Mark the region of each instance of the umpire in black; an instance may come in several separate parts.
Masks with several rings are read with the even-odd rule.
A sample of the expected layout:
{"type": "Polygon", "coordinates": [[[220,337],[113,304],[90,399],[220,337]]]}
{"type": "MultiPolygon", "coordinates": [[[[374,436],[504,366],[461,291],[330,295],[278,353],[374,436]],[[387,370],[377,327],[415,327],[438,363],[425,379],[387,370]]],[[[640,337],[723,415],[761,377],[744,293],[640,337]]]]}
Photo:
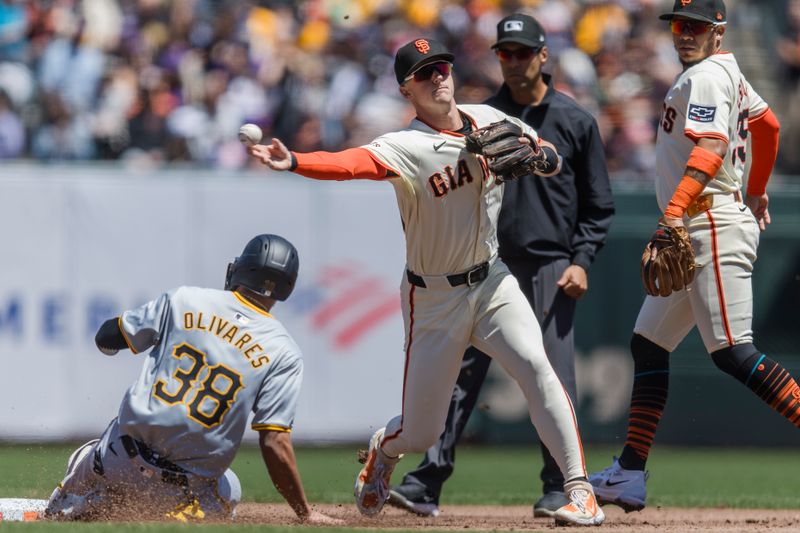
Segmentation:
{"type": "MultiPolygon", "coordinates": [[[[500,62],[504,83],[496,95],[484,102],[510,115],[519,117],[556,146],[563,160],[561,173],[548,178],[532,177],[506,182],[498,231],[501,257],[520,284],[540,323],[548,357],[574,404],[576,399],[573,323],[576,302],[588,289],[587,271],[605,240],[614,212],[614,208],[601,139],[595,119],[569,97],[553,88],[550,75],[541,72],[549,57],[544,30],[534,18],[523,14],[514,14],[501,20],[497,27],[497,42],[492,46],[500,62]]],[[[436,516],[442,486],[454,469],[456,444],[474,407],[491,361],[487,355],[472,347],[466,352],[451,402],[445,429],[437,444],[430,448],[419,467],[405,476],[401,485],[392,487],[389,503],[421,515],[436,516]]],[[[555,510],[569,502],[563,493],[564,478],[546,447],[540,443],[544,460],[542,472],[543,495],[534,505],[534,516],[551,516],[555,510]]]]}

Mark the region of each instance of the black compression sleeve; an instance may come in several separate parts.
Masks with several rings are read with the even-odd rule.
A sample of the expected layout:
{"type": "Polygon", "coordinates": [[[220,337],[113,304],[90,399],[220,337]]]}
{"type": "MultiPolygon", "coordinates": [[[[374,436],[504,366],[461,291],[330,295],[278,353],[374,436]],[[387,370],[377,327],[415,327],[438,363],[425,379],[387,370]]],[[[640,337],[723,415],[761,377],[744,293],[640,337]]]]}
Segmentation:
{"type": "Polygon", "coordinates": [[[119,327],[118,318],[112,318],[104,322],[99,329],[96,335],[95,340],[97,346],[102,348],[119,350],[120,349],[127,349],[128,345],[119,327]]]}

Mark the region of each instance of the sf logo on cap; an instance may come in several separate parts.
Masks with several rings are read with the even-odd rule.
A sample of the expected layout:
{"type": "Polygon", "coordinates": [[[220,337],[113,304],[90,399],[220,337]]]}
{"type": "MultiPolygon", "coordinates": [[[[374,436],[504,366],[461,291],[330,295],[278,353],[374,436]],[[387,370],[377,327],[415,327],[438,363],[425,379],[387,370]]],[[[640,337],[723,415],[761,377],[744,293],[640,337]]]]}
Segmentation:
{"type": "Polygon", "coordinates": [[[523,31],[524,26],[522,21],[515,20],[505,21],[504,27],[504,31],[523,31]]]}
{"type": "Polygon", "coordinates": [[[430,50],[430,46],[427,40],[423,39],[418,39],[420,40],[415,41],[414,45],[419,52],[423,54],[427,54],[430,50]]]}
{"type": "Polygon", "coordinates": [[[692,0],[681,0],[681,3],[682,7],[686,7],[687,5],[691,4],[692,0]]]}

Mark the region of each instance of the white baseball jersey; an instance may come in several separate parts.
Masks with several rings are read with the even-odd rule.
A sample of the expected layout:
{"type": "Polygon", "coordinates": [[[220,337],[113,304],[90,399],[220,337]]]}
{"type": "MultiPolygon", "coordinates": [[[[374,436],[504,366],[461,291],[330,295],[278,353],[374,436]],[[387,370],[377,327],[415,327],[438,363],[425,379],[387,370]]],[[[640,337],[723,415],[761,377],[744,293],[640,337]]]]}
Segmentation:
{"type": "MultiPolygon", "coordinates": [[[[484,158],[465,151],[465,135],[436,129],[415,118],[406,130],[385,134],[364,147],[398,176],[386,179],[394,186],[406,235],[407,267],[424,280],[424,287],[412,284],[405,275],[401,287],[403,316],[406,335],[406,356],[402,414],[387,423],[381,447],[390,455],[424,451],[441,435],[463,355],[468,345],[474,345],[497,360],[519,384],[526,397],[532,421],[568,480],[586,475],[574,413],[568,397],[545,355],[539,324],[517,282],[497,256],[497,223],[504,188],[490,171],[484,158]],[[488,260],[487,278],[475,284],[452,285],[444,275],[462,273],[488,260]]],[[[518,124],[525,133],[538,140],[536,132],[521,121],[484,104],[457,106],[474,130],[505,119],[518,124]]],[[[530,175],[522,179],[548,179],[530,175]]]]}
{"type": "MultiPolygon", "coordinates": [[[[385,134],[364,146],[385,166],[393,171],[398,177],[388,178],[395,190],[406,236],[407,267],[415,273],[425,275],[443,275],[463,272],[493,257],[498,249],[496,230],[502,199],[503,185],[497,183],[484,158],[465,151],[465,136],[454,132],[438,130],[415,118],[406,129],[385,134]]],[[[470,120],[473,128],[479,128],[506,119],[518,124],[525,133],[538,140],[536,132],[523,122],[486,105],[459,105],[458,109],[470,120]]]]}
{"type": "Polygon", "coordinates": [[[120,327],[132,351],[137,353],[153,347],[138,379],[126,393],[119,411],[120,432],[144,443],[167,459],[196,474],[209,477],[219,477],[231,464],[242,438],[250,411],[254,413],[252,429],[291,430],[301,383],[303,364],[300,350],[280,322],[236,292],[181,286],[134,310],[126,311],[120,318],[120,327]]]}
{"type": "Polygon", "coordinates": [[[748,119],[757,117],[767,111],[768,106],[743,76],[733,55],[727,52],[720,52],[687,69],[678,77],[664,100],[660,127],[657,134],[656,151],[657,176],[656,181],[657,198],[660,209],[664,211],[683,176],[690,153],[698,139],[703,137],[719,139],[728,142],[728,149],[719,172],[707,186],[704,193],[729,193],[741,189],[747,156],[748,119]]]}
{"type": "Polygon", "coordinates": [[[732,192],[741,190],[747,161],[748,119],[757,117],[768,111],[768,106],[742,75],[732,53],[718,53],[689,68],[680,75],[666,97],[656,145],[658,173],[656,183],[658,204],[663,211],[677,188],[696,140],[704,137],[724,140],[729,143],[722,167],[703,192],[716,195],[711,208],[689,219],[686,224],[695,254],[696,272],[694,282],[685,290],[674,292],[668,297],[647,296],[638,316],[634,331],[669,351],[673,350],[696,325],[709,353],[737,344],[752,342],[752,292],[751,279],[759,238],[758,224],[749,209],[732,192]]]}

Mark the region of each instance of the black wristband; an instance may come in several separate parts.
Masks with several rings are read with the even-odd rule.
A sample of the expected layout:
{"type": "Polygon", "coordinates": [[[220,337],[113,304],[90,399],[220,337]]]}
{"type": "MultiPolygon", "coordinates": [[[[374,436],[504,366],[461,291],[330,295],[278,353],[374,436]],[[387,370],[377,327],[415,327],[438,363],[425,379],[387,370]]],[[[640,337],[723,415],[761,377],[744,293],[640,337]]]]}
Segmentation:
{"type": "Polygon", "coordinates": [[[289,169],[290,171],[294,171],[297,168],[298,164],[297,159],[294,153],[290,151],[291,161],[291,165],[289,169]]]}
{"type": "Polygon", "coordinates": [[[537,163],[536,168],[537,172],[541,174],[550,174],[556,171],[559,163],[559,157],[553,148],[546,146],[540,146],[540,162],[537,163]]]}

